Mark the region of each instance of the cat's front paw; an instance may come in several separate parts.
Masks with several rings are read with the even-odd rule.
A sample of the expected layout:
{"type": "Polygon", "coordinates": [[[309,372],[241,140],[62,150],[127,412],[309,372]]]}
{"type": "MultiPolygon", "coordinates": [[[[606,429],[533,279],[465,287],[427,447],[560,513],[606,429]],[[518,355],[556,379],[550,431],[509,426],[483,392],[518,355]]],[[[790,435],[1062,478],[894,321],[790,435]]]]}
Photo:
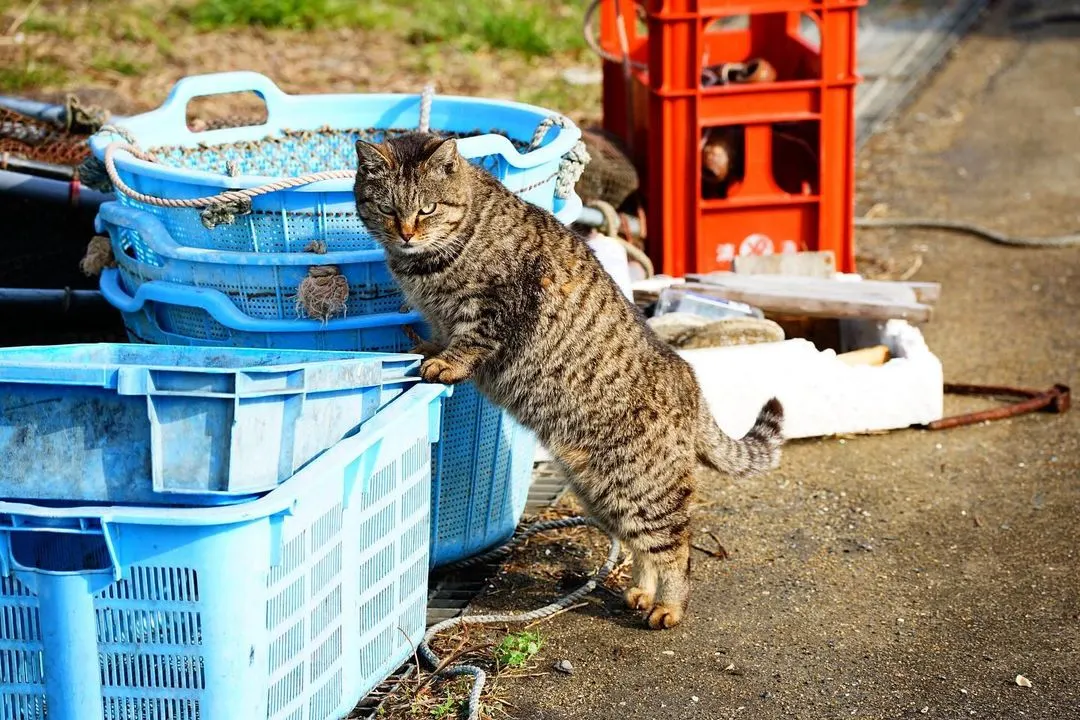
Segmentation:
{"type": "Polygon", "coordinates": [[[436,356],[428,359],[423,362],[420,369],[420,375],[426,382],[452,385],[466,380],[468,376],[468,369],[463,365],[449,361],[443,357],[436,356]]]}

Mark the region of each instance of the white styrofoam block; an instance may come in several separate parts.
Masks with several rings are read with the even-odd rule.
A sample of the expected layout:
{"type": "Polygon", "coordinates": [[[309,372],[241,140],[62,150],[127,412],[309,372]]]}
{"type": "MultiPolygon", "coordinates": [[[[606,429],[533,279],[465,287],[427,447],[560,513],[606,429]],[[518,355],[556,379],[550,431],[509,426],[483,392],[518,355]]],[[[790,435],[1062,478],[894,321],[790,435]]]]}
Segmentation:
{"type": "Polygon", "coordinates": [[[883,366],[848,366],[831,351],[818,351],[808,340],[797,339],[768,344],[678,351],[694,368],[706,399],[721,428],[732,437],[741,437],[751,426],[762,404],[775,395],[785,407],[784,436],[790,439],[903,428],[940,419],[943,414],[943,375],[940,361],[928,350],[920,332],[905,321],[890,321],[881,325],[881,334],[861,347],[879,344],[889,345],[893,358],[883,366]]]}
{"type": "Polygon", "coordinates": [[[633,292],[626,249],[619,240],[599,234],[596,234],[589,239],[588,243],[601,265],[613,279],[626,297],[633,303],[633,292]]]}

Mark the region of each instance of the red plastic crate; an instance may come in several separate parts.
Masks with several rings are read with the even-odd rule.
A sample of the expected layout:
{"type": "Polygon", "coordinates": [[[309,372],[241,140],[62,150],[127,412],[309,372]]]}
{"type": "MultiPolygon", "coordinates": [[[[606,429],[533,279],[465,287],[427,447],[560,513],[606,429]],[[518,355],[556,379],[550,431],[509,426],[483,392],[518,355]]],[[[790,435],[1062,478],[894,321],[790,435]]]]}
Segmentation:
{"type": "Polygon", "coordinates": [[[727,269],[735,255],[804,250],[834,250],[839,271],[853,271],[854,116],[857,10],[866,0],[626,0],[602,0],[600,11],[600,44],[609,56],[623,58],[618,19],[621,12],[630,62],[629,80],[623,63],[604,60],[604,127],[624,139],[642,176],[650,230],[648,251],[663,272],[673,275],[727,269]],[[702,147],[705,132],[715,127],[731,134],[742,155],[722,193],[702,183],[702,147]],[[776,82],[701,87],[702,68],[764,57],[777,71],[776,82]],[[800,33],[801,18],[810,18],[819,40],[817,44],[800,33]]]}

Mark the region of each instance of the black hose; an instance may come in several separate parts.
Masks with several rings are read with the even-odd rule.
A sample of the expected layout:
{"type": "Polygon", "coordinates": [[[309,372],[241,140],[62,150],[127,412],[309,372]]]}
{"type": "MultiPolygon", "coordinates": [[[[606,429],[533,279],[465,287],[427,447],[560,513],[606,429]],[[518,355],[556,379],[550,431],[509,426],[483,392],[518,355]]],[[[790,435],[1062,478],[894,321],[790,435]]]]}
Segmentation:
{"type": "Polygon", "coordinates": [[[5,170],[42,178],[64,181],[69,181],[75,178],[75,169],[69,166],[32,160],[4,153],[0,155],[0,170],[5,170]]]}
{"type": "Polygon", "coordinates": [[[104,311],[112,309],[100,292],[95,290],[43,289],[0,288],[0,307],[16,306],[20,311],[48,311],[64,313],[75,311],[104,311]]]}

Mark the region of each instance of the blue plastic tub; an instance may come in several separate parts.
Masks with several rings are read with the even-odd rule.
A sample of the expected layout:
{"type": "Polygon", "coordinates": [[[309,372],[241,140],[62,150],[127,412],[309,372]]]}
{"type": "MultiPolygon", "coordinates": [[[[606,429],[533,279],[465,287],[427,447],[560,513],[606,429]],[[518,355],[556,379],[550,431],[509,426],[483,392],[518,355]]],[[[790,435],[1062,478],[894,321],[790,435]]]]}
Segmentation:
{"type": "Polygon", "coordinates": [[[273,488],[354,429],[415,380],[419,357],[413,355],[102,344],[0,349],[0,497],[24,500],[59,500],[77,502],[210,504],[238,500],[273,488]]]}
{"type": "MultiPolygon", "coordinates": [[[[432,560],[437,567],[494,547],[511,536],[522,516],[532,475],[536,439],[509,416],[484,398],[467,382],[445,403],[444,440],[436,449],[432,560]]],[[[254,320],[240,314],[226,296],[216,291],[194,289],[154,281],[141,286],[133,299],[121,288],[118,271],[106,269],[101,278],[101,290],[110,303],[122,310],[129,335],[134,342],[182,345],[195,343],[260,347],[335,350],[362,347],[381,352],[402,352],[414,344],[402,329],[408,325],[421,334],[425,333],[419,314],[350,317],[327,322],[254,320]],[[201,313],[194,321],[215,339],[195,339],[161,330],[169,318],[166,309],[201,313]],[[196,304],[190,309],[184,303],[196,304]]]]}
{"type": "Polygon", "coordinates": [[[293,720],[338,720],[411,654],[424,635],[429,551],[430,443],[439,438],[439,405],[447,389],[436,384],[413,387],[283,485],[257,501],[217,508],[52,508],[0,501],[0,711],[4,719],[93,720],[293,720]]]}
{"type": "MultiPolygon", "coordinates": [[[[361,137],[377,141],[388,132],[416,130],[420,119],[420,96],[387,94],[287,95],[260,73],[234,72],[187,77],[177,83],[160,109],[120,121],[142,149],[152,151],[160,162],[147,162],[123,151],[115,153],[118,176],[135,191],[164,199],[186,199],[213,196],[224,190],[253,188],[277,179],[330,170],[356,170],[355,141],[361,137]],[[187,104],[195,97],[252,90],[266,102],[267,119],[264,125],[192,133],[186,123],[187,104]]],[[[580,130],[563,117],[539,107],[500,100],[435,96],[430,108],[430,128],[435,132],[460,136],[459,153],[482,166],[527,201],[554,212],[577,200],[571,180],[562,198],[556,190],[572,168],[565,159],[581,139],[580,130]],[[566,126],[549,128],[536,149],[528,149],[539,126],[554,117],[566,126]]],[[[234,222],[207,228],[198,209],[163,208],[117,193],[122,202],[157,214],[176,243],[189,247],[250,252],[299,252],[312,240],[324,241],[330,251],[356,251],[378,247],[356,214],[352,178],[322,181],[255,197],[250,213],[240,215],[234,222]]],[[[104,160],[106,146],[123,138],[106,130],[90,138],[93,155],[104,160]]]]}

